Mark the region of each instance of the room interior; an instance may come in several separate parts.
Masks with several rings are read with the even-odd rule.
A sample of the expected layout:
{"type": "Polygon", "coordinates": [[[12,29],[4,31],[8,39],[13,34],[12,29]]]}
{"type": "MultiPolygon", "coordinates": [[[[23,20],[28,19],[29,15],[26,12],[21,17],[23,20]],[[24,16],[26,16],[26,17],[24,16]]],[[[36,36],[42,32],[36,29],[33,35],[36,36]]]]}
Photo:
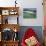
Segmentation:
{"type": "MultiPolygon", "coordinates": [[[[32,0],[33,1],[29,0],[8,0],[10,1],[6,0],[0,0],[0,46],[24,46],[22,45],[21,45],[23,37],[24,37],[24,35],[28,28],[32,28],[36,34],[38,36],[36,36],[38,39],[40,44],[41,42],[41,46],[45,46],[46,46],[46,35],[45,30],[46,32],[46,19],[45,21],[46,17],[46,15],[45,17],[46,13],[45,10],[46,12],[45,8],[46,10],[46,5],[45,0],[44,1],[42,0],[34,0],[36,1],[32,0]],[[44,13],[43,11],[44,9],[44,13]],[[44,23],[43,21],[44,19],[44,23]],[[44,44],[45,45],[43,45],[43,44],[44,44]]],[[[37,45],[36,44],[36,46],[37,46],[37,45]]],[[[40,46],[40,45],[39,44],[39,46],[40,46]]]]}

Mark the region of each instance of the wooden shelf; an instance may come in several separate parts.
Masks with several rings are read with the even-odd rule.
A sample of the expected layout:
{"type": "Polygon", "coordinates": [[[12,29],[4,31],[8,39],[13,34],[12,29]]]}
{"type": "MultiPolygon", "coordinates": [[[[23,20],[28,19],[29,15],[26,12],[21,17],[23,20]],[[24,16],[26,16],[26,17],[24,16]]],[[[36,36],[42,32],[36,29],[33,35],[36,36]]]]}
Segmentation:
{"type": "Polygon", "coordinates": [[[17,29],[17,33],[19,31],[20,27],[17,23],[16,25],[14,24],[0,24],[1,31],[6,28],[12,29],[14,32],[14,29],[17,29]]]}
{"type": "MultiPolygon", "coordinates": [[[[3,33],[3,31],[4,29],[8,28],[8,29],[12,29],[10,31],[14,31],[14,33],[17,32],[17,34],[20,28],[20,26],[19,26],[19,21],[18,21],[18,18],[19,18],[19,7],[0,7],[0,20],[1,20],[1,24],[0,24],[0,32],[3,33]],[[17,24],[8,24],[8,20],[7,17],[12,16],[16,17],[17,16],[17,24]],[[6,17],[6,20],[5,20],[5,17],[6,17]],[[12,12],[10,13],[10,12],[12,12]],[[6,10],[6,11],[5,10],[6,10]],[[2,11],[3,11],[3,12],[2,11]],[[17,12],[17,13],[16,12],[17,12]],[[16,13],[16,14],[15,13],[16,13]]],[[[15,38],[15,41],[13,41],[14,38],[14,36],[13,39],[10,39],[9,41],[4,41],[4,39],[2,39],[3,37],[2,37],[2,34],[1,34],[1,41],[0,41],[0,46],[18,46],[18,42],[20,41],[17,39],[17,42],[15,38]]],[[[18,38],[17,36],[16,36],[18,38]]],[[[14,34],[15,35],[15,34],[14,34]]]]}
{"type": "Polygon", "coordinates": [[[18,46],[18,43],[20,42],[16,41],[7,41],[3,42],[5,41],[1,42],[3,41],[0,42],[1,44],[0,45],[7,46],[18,46]]]}
{"type": "MultiPolygon", "coordinates": [[[[4,17],[15,16],[13,17],[17,16],[17,25],[19,22],[18,21],[19,11],[19,7],[0,7],[0,11],[1,19],[1,24],[3,24],[3,20],[6,18],[4,17]],[[9,13],[12,12],[13,12],[13,14],[9,13]],[[17,12],[15,15],[14,12],[17,12]]],[[[7,20],[7,25],[8,23],[8,18],[5,22],[4,20],[5,24],[7,20]]]]}
{"type": "Polygon", "coordinates": [[[12,9],[17,9],[17,11],[19,7],[0,7],[1,10],[12,9]]]}
{"type": "Polygon", "coordinates": [[[2,41],[6,43],[11,42],[9,43],[15,42],[19,42],[19,40],[14,41],[10,40],[11,41],[2,41]]]}
{"type": "MultiPolygon", "coordinates": [[[[13,15],[20,15],[18,14],[19,12],[19,7],[0,7],[0,11],[4,10],[8,10],[9,12],[13,10],[17,12],[18,13],[13,15]]],[[[1,14],[1,13],[0,12],[0,14],[1,14]]],[[[10,14],[9,13],[9,15],[10,15],[10,14]]]]}

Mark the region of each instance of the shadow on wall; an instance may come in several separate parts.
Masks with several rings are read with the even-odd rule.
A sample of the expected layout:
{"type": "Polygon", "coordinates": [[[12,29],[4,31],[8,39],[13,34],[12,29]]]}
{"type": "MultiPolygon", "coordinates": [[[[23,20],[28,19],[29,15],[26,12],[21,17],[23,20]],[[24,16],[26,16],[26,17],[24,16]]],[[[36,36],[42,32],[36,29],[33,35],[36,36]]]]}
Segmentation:
{"type": "Polygon", "coordinates": [[[22,39],[24,35],[24,34],[28,28],[32,28],[35,32],[36,33],[38,38],[41,43],[43,43],[43,33],[42,26],[21,26],[20,29],[19,35],[20,43],[22,39]]]}

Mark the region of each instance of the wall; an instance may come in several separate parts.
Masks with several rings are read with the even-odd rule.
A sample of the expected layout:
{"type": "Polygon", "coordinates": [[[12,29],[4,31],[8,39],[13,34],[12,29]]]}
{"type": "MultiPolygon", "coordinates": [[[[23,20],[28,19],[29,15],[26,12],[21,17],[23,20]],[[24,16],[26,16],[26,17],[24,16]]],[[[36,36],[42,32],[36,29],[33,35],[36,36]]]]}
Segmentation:
{"type": "MultiPolygon", "coordinates": [[[[23,19],[23,13],[19,15],[22,15],[20,18],[21,21],[20,22],[22,26],[43,26],[43,6],[42,6],[42,0],[35,0],[35,1],[34,0],[24,0],[23,2],[25,2],[23,4],[20,5],[24,5],[22,6],[23,8],[36,8],[37,9],[37,18],[36,19],[23,19]]],[[[23,11],[21,11],[22,13],[23,11]]],[[[22,10],[24,10],[22,9],[22,10]]]]}
{"type": "MultiPolygon", "coordinates": [[[[19,15],[20,15],[19,22],[20,20],[19,24],[22,26],[43,26],[43,11],[42,0],[17,0],[18,4],[20,6],[19,15]],[[23,16],[23,8],[36,8],[37,10],[37,18],[35,19],[24,19],[23,16]]],[[[0,6],[15,6],[15,5],[14,1],[16,0],[12,1],[14,0],[8,0],[10,1],[6,0],[0,0],[0,6]]]]}
{"type": "Polygon", "coordinates": [[[44,25],[46,28],[46,14],[44,17],[44,25]]]}

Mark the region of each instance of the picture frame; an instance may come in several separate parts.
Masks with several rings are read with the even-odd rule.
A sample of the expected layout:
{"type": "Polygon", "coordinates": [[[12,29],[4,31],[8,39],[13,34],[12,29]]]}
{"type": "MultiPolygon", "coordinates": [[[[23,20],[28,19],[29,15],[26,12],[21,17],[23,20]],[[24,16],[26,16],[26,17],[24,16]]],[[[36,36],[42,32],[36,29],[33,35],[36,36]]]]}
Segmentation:
{"type": "Polygon", "coordinates": [[[9,13],[11,15],[16,15],[17,13],[17,11],[15,10],[10,10],[9,13]]]}
{"type": "Polygon", "coordinates": [[[36,18],[37,18],[37,9],[35,8],[23,8],[23,18],[25,19],[36,18]]]}
{"type": "Polygon", "coordinates": [[[2,15],[9,15],[9,10],[2,10],[2,15]]]}

